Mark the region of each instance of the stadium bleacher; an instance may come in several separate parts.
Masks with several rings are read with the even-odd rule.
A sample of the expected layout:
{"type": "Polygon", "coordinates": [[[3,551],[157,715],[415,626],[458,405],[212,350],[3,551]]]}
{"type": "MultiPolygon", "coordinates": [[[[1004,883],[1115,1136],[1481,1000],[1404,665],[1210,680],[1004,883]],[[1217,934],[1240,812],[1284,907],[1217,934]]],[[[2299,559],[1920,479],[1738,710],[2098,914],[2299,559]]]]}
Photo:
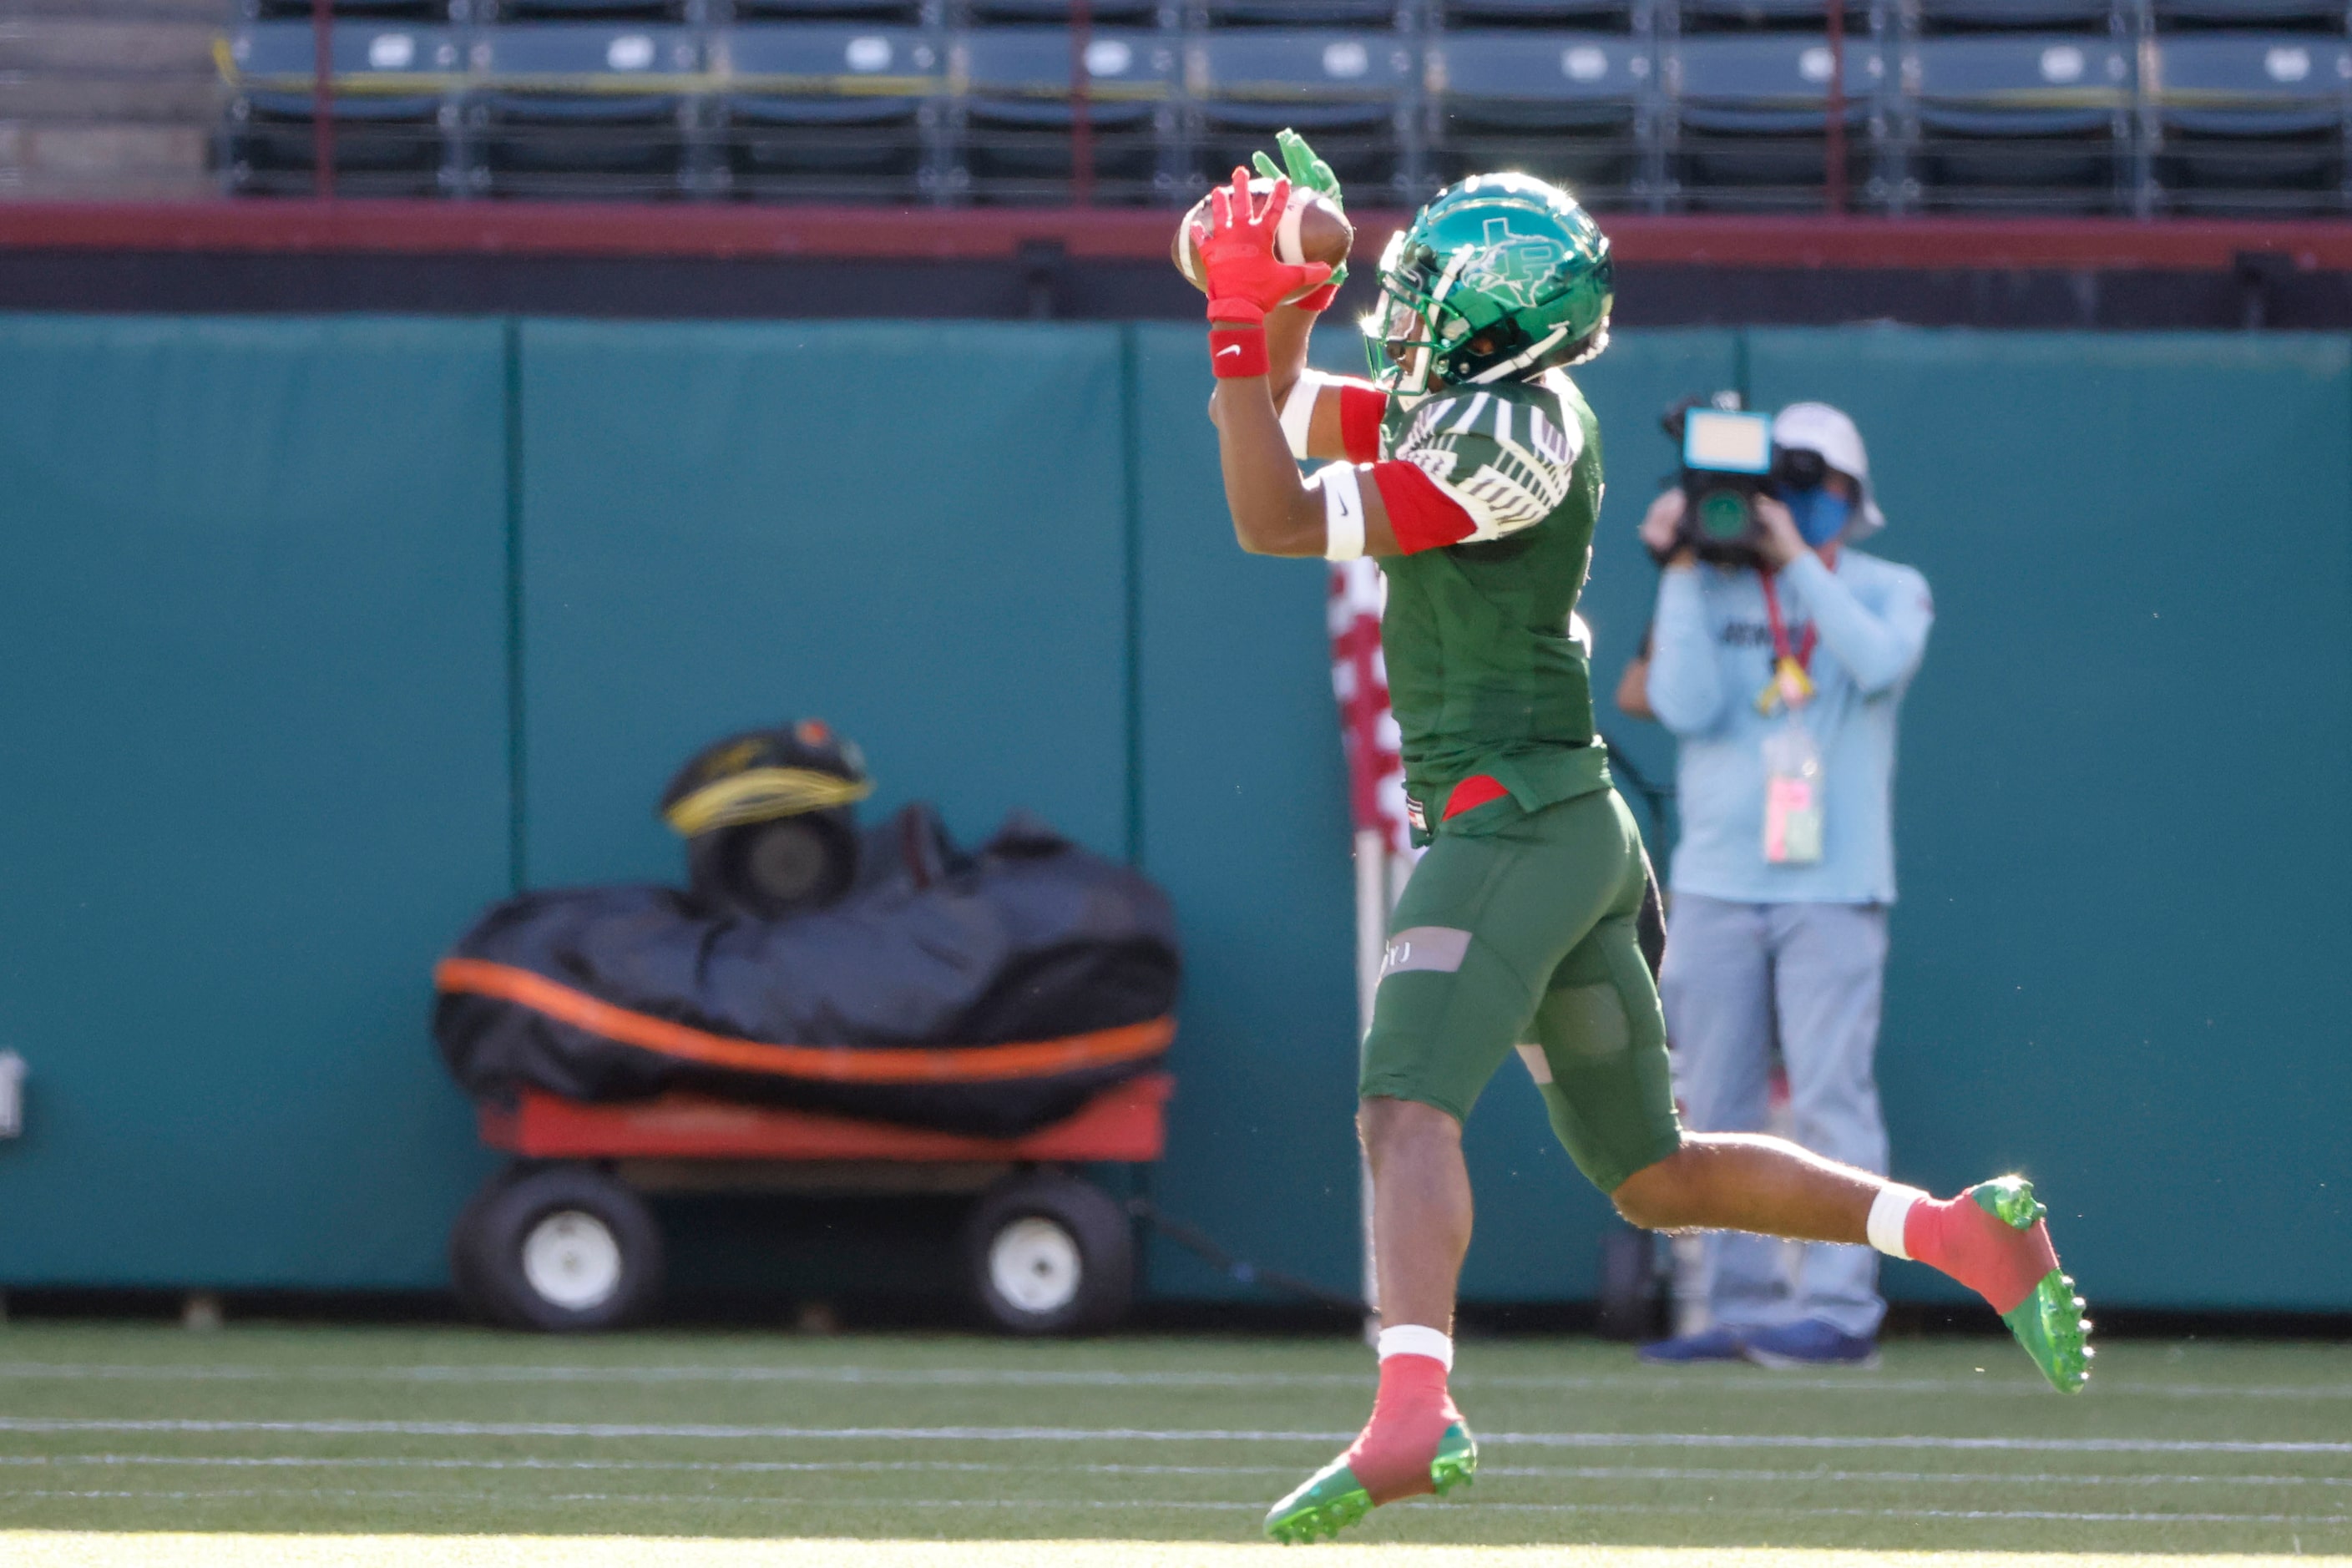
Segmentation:
{"type": "Polygon", "coordinates": [[[0,199],[174,200],[210,195],[218,189],[206,155],[221,121],[216,60],[223,0],[13,0],[0,32],[0,199]]]}
{"type": "Polygon", "coordinates": [[[761,22],[726,28],[709,43],[715,89],[710,108],[719,155],[712,187],[753,198],[903,202],[920,199],[931,190],[937,167],[929,155],[945,79],[939,45],[924,29],[761,22]]]}
{"type": "MultiPolygon", "coordinates": [[[[1520,167],[1566,183],[1601,210],[1758,211],[1817,209],[1839,192],[1853,212],[2325,215],[2352,206],[2352,45],[2341,0],[337,0],[332,118],[338,188],[356,194],[1019,205],[1182,205],[1286,124],[1307,133],[1363,205],[1407,206],[1469,171],[1520,167]],[[1843,142],[1843,181],[1829,179],[1830,148],[1843,142]]],[[[313,174],[311,36],[302,0],[248,0],[221,55],[227,90],[216,155],[224,187],[241,195],[305,195],[313,174]]]]}
{"type": "MultiPolygon", "coordinates": [[[[1674,19],[1679,33],[1781,31],[1820,33],[1826,30],[1830,7],[1822,0],[1681,0],[1674,19]]],[[[1867,0],[1845,0],[1841,15],[1847,36],[1868,36],[1876,15],[1867,0]]]]}
{"type": "Polygon", "coordinates": [[[2113,34],[2128,29],[2124,16],[2116,11],[2115,0],[1918,0],[1918,31],[1924,35],[2009,30],[2113,34]]]}
{"type": "Polygon", "coordinates": [[[2342,41],[2297,33],[2189,33],[2165,35],[2157,43],[2149,96],[2155,121],[2151,152],[2155,178],[2167,208],[2231,213],[2249,209],[2338,211],[2347,170],[2345,153],[2347,81],[2352,81],[2352,53],[2342,41]]]}
{"type": "MultiPolygon", "coordinates": [[[[336,23],[331,41],[335,77],[331,117],[337,184],[354,195],[425,196],[453,193],[462,177],[457,160],[460,88],[467,81],[465,39],[448,26],[399,21],[336,23]]],[[[240,194],[301,195],[311,191],[316,171],[315,39],[308,22],[264,22],[239,31],[230,49],[238,88],[228,102],[221,160],[227,188],[240,194]]]]}
{"type": "Polygon", "coordinates": [[[1493,168],[1516,168],[1568,184],[1597,205],[1627,206],[1648,195],[1660,176],[1643,159],[1655,113],[1654,52],[1644,39],[1606,33],[1550,32],[1535,38],[1523,30],[1454,32],[1431,46],[1430,79],[1440,108],[1430,150],[1436,179],[1446,182],[1493,168]]]}
{"type": "Polygon", "coordinates": [[[1171,105],[1178,57],[1175,46],[1155,31],[1129,28],[1095,29],[1078,45],[1087,89],[1083,107],[1071,92],[1074,40],[1066,27],[976,28],[959,41],[952,55],[954,185],[982,203],[1071,200],[1077,171],[1073,129],[1083,112],[1088,133],[1092,200],[1118,204],[1148,203],[1177,188],[1181,170],[1161,151],[1171,146],[1175,120],[1171,105]]]}
{"type": "MultiPolygon", "coordinates": [[[[1287,124],[1307,136],[1349,188],[1379,193],[1373,200],[1390,205],[1407,200],[1415,185],[1405,155],[1419,86],[1420,50],[1396,33],[1279,29],[1202,32],[1187,43],[1186,83],[1188,182],[1200,188],[1270,143],[1275,131],[1287,124]]],[[[1284,8],[1270,5],[1250,9],[1269,14],[1284,8]]]]}
{"type": "Polygon", "coordinates": [[[1922,39],[1906,61],[1906,162],[1924,204],[1934,208],[2051,208],[2095,212],[2129,209],[2134,98],[2132,53],[2106,37],[2049,33],[2021,33],[1922,39]]]}
{"type": "MultiPolygon", "coordinates": [[[[1674,46],[1665,61],[1672,104],[1672,157],[1681,200],[1695,208],[1745,211],[1819,208],[1825,199],[1833,114],[1829,89],[1837,73],[1834,55],[1822,34],[1761,31],[1702,35],[1674,46]]],[[[1883,52],[1866,39],[1848,39],[1843,51],[1843,102],[1833,116],[1843,127],[1846,189],[1866,205],[1884,205],[1884,184],[1870,173],[1887,141],[1879,104],[1885,73],[1883,52]]]]}

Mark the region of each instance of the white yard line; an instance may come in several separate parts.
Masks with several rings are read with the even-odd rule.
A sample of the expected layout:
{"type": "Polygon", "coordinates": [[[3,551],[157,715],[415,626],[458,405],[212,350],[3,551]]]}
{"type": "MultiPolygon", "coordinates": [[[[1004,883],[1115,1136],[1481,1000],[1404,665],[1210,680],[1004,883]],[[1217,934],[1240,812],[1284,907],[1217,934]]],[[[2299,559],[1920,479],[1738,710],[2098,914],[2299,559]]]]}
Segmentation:
{"type": "MultiPolygon", "coordinates": [[[[691,1365],[619,1367],[495,1365],[324,1366],[285,1368],[239,1364],[127,1364],[0,1363],[0,1380],[182,1382],[665,1384],[698,1383],[919,1386],[1257,1388],[1360,1386],[1369,1380],[1361,1373],[1333,1373],[957,1368],[906,1368],[691,1365]]],[[[1809,1378],[1786,1375],[1682,1376],[1669,1371],[1574,1376],[1479,1374],[1474,1369],[1454,1379],[1459,1388],[1532,1391],[1743,1394],[1778,1394],[1792,1391],[1872,1394],[1952,1394],[2041,1395],[2046,1389],[2041,1380],[2009,1373],[1979,1378],[1886,1378],[1860,1369],[1809,1378]]],[[[2124,1396],[2188,1399],[2246,1398],[2315,1401],[2352,1399],[2352,1384],[2243,1386],[2122,1382],[2102,1377],[2096,1385],[2105,1399],[2124,1396]]]]}
{"type": "MultiPolygon", "coordinates": [[[[585,1459],[524,1457],[489,1459],[409,1457],[100,1455],[0,1457],[0,1469],[33,1468],[182,1467],[234,1468],[421,1469],[440,1471],[653,1472],[729,1475],[856,1473],[1035,1474],[1036,1466],[946,1460],[694,1461],[585,1459]]],[[[1052,1467],[1056,1474],[1257,1476],[1294,1475],[1297,1466],[1222,1466],[1062,1464],[1052,1467]]]]}
{"type": "MultiPolygon", "coordinates": [[[[684,1473],[726,1475],[890,1473],[1034,1474],[1035,1466],[946,1460],[708,1461],[595,1459],[521,1457],[488,1459],[414,1457],[196,1456],[110,1454],[0,1456],[0,1472],[9,1468],[147,1467],[249,1469],[414,1469],[462,1472],[684,1473]]],[[[1806,1482],[2031,1486],[2312,1486],[2352,1488],[2352,1476],[2147,1473],[2123,1475],[2008,1472],[1847,1470],[1598,1466],[1488,1466],[1479,1471],[1486,1479],[1699,1481],[1770,1484],[1806,1482]]],[[[1132,1476],[1294,1476],[1296,1466],[1194,1466],[1111,1463],[1057,1465],[1056,1473],[1132,1476]]]]}
{"type": "Polygon", "coordinates": [[[1857,1518],[1888,1520],[2009,1521],[2155,1523],[2263,1523],[2294,1525],[2352,1525],[2352,1514],[2307,1515],[2196,1512],[2192,1513],[1971,1510],[1816,1508],[1725,1505],[1716,1502],[1658,1508],[1637,1504],[1533,1504],[1481,1502],[1480,1507],[1499,1511],[1538,1511],[1697,1515],[1725,1514],[1799,1518],[1857,1518]]]}
{"type": "Polygon", "coordinates": [[[2263,1523],[2294,1525],[2352,1525],[2352,1514],[2301,1515],[2285,1514],[1900,1509],[1816,1508],[1726,1505],[1716,1501],[1702,1505],[1556,1504],[1480,1501],[1476,1506],[1483,1510],[1549,1513],[1657,1514],[1692,1516],[1724,1514],[1790,1518],[1853,1518],[1885,1520],[2008,1521],[2153,1523],[2263,1523]]]}
{"type": "MultiPolygon", "coordinates": [[[[20,1500],[196,1501],[270,1499],[488,1502],[505,1506],[589,1503],[725,1505],[764,1508],[922,1510],[941,1511],[1003,1510],[1258,1511],[1267,1506],[1261,1500],[1169,1500],[1140,1499],[866,1499],[749,1497],[703,1493],[683,1494],[583,1492],[530,1497],[485,1492],[293,1489],[247,1489],[148,1490],[126,1489],[29,1489],[0,1491],[0,1496],[20,1500]]],[[[2125,1523],[2256,1523],[2294,1525],[2352,1525],[2352,1514],[2307,1515],[2267,1513],[1819,1508],[1759,1506],[1538,1503],[1480,1502],[1479,1511],[1548,1514],[1734,1515],[1789,1518],[1860,1518],[1884,1520],[2015,1521],[2125,1523]]]]}
{"type": "Polygon", "coordinates": [[[332,1382],[458,1384],[479,1383],[660,1384],[685,1383],[764,1383],[890,1386],[955,1385],[988,1386],[1217,1387],[1354,1385],[1366,1380],[1360,1374],[1121,1372],[1109,1370],[942,1368],[868,1368],[851,1366],[675,1366],[446,1365],[278,1367],[237,1364],[102,1364],[0,1363],[0,1380],[332,1382]]]}
{"type": "MultiPolygon", "coordinates": [[[[211,1420],[183,1418],[92,1418],[0,1416],[0,1433],[290,1434],[328,1436],[526,1437],[765,1441],[1192,1443],[1210,1442],[1324,1444],[1349,1441],[1354,1432],[1012,1426],[810,1426],[771,1425],[344,1420],[211,1420]]],[[[1671,1447],[1777,1449],[2352,1455],[2352,1441],[2146,1439],[2142,1438],[1671,1433],[1503,1432],[1486,1434],[1481,1440],[1495,1447],[1671,1447]]]]}
{"type": "Polygon", "coordinates": [[[1482,1478],[1784,1483],[1796,1482],[1878,1483],[1909,1485],[1947,1483],[1970,1485],[2075,1487],[2080,1486],[2315,1486],[2352,1488],[2352,1477],[2315,1476],[2159,1474],[2105,1475],[2074,1472],[2023,1474],[2013,1472],[1910,1472],[1871,1470],[1777,1470],[1739,1468],[1645,1467],[1528,1467],[1481,1466],[1482,1478]]]}
{"type": "Polygon", "coordinates": [[[695,1424],[427,1421],[354,1419],[217,1420],[185,1418],[96,1418],[0,1416],[0,1433],[287,1434],[331,1436],[526,1437],[757,1441],[1145,1442],[1291,1441],[1316,1444],[1348,1441],[1354,1433],[1339,1431],[1271,1432],[1237,1429],[1169,1430],[1044,1426],[953,1426],[913,1427],[695,1424]]]}
{"type": "MultiPolygon", "coordinates": [[[[401,1490],[365,1489],[243,1488],[212,1489],[0,1489],[0,1497],[11,1500],[140,1500],[187,1501],[268,1499],[434,1501],[527,1506],[583,1503],[719,1505],[804,1509],[837,1508],[942,1510],[1021,1509],[1239,1510],[1265,1511],[1265,1500],[1164,1500],[1147,1499],[907,1499],[751,1496],[712,1493],[576,1492],[530,1495],[452,1489],[401,1490]]],[[[1549,1508],[1556,1505],[1519,1505],[1528,1508],[1549,1508]]]]}
{"type": "MultiPolygon", "coordinates": [[[[0,1530],[0,1560],[26,1568],[252,1568],[264,1563],[293,1568],[639,1568],[656,1563],[666,1568],[1255,1568],[1298,1563],[1300,1555],[1265,1542],[1234,1540],[1124,1538],[1103,1540],[845,1538],[838,1535],[709,1539],[610,1535],[332,1534],[0,1530]]],[[[1421,1546],[1371,1542],[1321,1543],[1310,1554],[1321,1568],[2309,1568],[2320,1563],[2352,1568],[2352,1556],[2288,1555],[2284,1540],[2269,1554],[2122,1552],[2076,1552],[1622,1546],[1421,1546]]]]}
{"type": "Polygon", "coordinates": [[[1499,1446],[1518,1445],[1561,1447],[1647,1447],[1787,1449],[1891,1449],[2079,1453],[2150,1453],[2352,1455],[2352,1442],[2308,1441],[2156,1439],[2098,1437],[2058,1438],[1921,1436],[1841,1436],[1776,1434],[1743,1435],[1654,1433],[1638,1434],[1580,1433],[1496,1433],[1485,1439],[1499,1446]]]}

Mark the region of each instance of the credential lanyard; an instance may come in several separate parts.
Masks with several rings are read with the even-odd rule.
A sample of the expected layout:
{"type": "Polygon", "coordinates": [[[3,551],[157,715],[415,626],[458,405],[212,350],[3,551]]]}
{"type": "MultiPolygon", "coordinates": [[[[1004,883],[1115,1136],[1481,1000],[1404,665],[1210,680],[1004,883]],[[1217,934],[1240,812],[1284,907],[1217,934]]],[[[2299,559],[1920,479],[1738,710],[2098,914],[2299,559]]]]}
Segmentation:
{"type": "Polygon", "coordinates": [[[1792,709],[1801,706],[1813,696],[1815,689],[1809,676],[1810,659],[1818,643],[1818,623],[1810,623],[1792,649],[1777,593],[1776,574],[1766,573],[1759,577],[1775,657],[1773,676],[1758,698],[1759,710],[1769,715],[1785,705],[1792,709]]]}
{"type": "Polygon", "coordinates": [[[1763,574],[1760,581],[1777,663],[1793,662],[1801,671],[1809,673],[1810,658],[1818,642],[1818,626],[1809,622],[1793,651],[1787,631],[1776,588],[1775,574],[1763,574]]]}

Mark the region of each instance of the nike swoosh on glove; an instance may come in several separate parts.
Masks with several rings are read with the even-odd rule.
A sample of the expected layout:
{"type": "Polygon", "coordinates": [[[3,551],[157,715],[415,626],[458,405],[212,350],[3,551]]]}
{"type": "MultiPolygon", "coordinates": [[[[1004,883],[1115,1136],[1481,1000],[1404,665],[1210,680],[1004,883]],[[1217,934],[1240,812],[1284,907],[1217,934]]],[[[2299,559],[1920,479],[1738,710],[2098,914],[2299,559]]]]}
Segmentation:
{"type": "Polygon", "coordinates": [[[1209,298],[1207,318],[1214,323],[1259,323],[1267,312],[1294,295],[1327,281],[1331,268],[1322,263],[1290,264],[1280,261],[1276,255],[1276,227],[1289,197],[1290,181],[1278,178],[1261,205],[1251,193],[1247,168],[1235,167],[1231,188],[1221,187],[1212,194],[1210,227],[1195,230],[1209,298]]]}

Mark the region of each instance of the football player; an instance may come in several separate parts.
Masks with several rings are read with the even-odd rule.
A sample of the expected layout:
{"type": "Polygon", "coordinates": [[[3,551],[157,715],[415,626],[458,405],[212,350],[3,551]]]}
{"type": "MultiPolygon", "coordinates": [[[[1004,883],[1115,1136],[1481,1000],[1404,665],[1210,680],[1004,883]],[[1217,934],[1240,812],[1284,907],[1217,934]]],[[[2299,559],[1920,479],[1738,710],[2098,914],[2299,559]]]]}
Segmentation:
{"type": "Polygon", "coordinates": [[[1378,557],[1387,580],[1382,639],[1416,841],[1429,845],[1395,910],[1360,1069],[1360,1131],[1371,1170],[1381,1370],[1371,1415],[1352,1446],[1273,1507],[1265,1531],[1282,1542],[1335,1533],[1380,1504],[1451,1489],[1475,1471],[1476,1445],[1447,1391],[1457,1275],[1473,1227],[1461,1125],[1502,1059],[1517,1052],[1542,1094],[1555,1132],[1580,1170],[1632,1223],[1649,1229],[1737,1229],[1808,1240],[1864,1244],[1933,1265],[1988,1297],[2055,1387],[2078,1390],[2089,1374],[2088,1327],[2027,1183],[2003,1176],[1942,1201],[1766,1136],[1685,1132],[1675,1111],[1660,1005],[1634,932],[1647,868],[1641,841],[1595,742],[1587,660],[1566,629],[1586,574],[1603,482],[1596,419],[1566,370],[1606,348],[1613,295],[1609,242],[1568,193],[1520,174],[1475,176],[1441,192],[1385,251],[1377,316],[1367,321],[1373,379],[1337,380],[1305,369],[1310,329],[1337,286],[1329,268],[1279,260],[1276,229],[1293,180],[1338,200],[1337,181],[1300,140],[1283,135],[1287,177],[1256,198],[1240,169],[1199,230],[1222,468],[1233,522],[1244,550],[1276,556],[1378,557]],[[1303,481],[1297,459],[1329,460],[1303,481]]]}

